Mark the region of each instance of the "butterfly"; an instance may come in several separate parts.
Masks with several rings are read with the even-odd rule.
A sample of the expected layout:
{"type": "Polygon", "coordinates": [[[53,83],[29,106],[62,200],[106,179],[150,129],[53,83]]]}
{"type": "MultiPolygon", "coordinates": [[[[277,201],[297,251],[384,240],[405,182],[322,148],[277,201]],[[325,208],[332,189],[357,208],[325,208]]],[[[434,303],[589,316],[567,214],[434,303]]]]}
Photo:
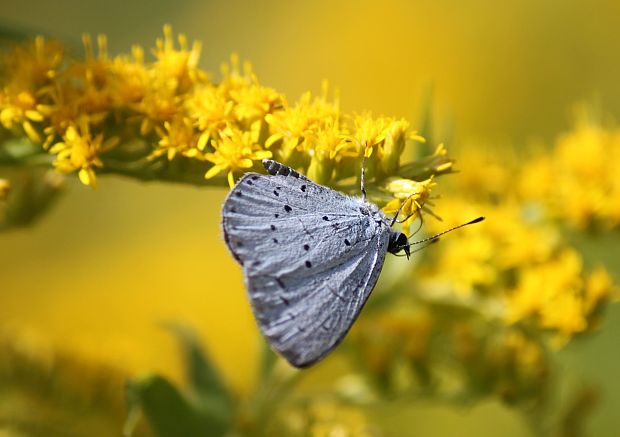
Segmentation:
{"type": "MultiPolygon", "coordinates": [[[[405,233],[392,229],[397,217],[389,218],[375,205],[366,200],[362,166],[362,197],[352,197],[313,182],[293,169],[276,161],[265,159],[263,164],[268,174],[247,173],[238,181],[225,200],[222,212],[222,225],[225,242],[233,256],[243,268],[245,283],[253,312],[262,333],[273,348],[295,367],[307,367],[322,359],[342,341],[356,319],[376,284],[387,253],[410,255],[410,243],[405,233]]],[[[479,218],[469,223],[483,220],[479,218]]]]}

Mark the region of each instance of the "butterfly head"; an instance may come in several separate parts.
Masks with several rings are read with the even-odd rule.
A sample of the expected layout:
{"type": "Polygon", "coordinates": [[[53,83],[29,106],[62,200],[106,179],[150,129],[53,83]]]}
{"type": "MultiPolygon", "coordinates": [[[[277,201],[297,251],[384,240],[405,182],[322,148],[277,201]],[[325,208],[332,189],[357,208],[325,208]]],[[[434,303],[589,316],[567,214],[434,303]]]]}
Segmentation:
{"type": "Polygon", "coordinates": [[[393,231],[390,233],[390,237],[388,245],[388,252],[393,254],[397,254],[404,251],[408,259],[410,255],[410,244],[407,237],[403,232],[393,231]]]}

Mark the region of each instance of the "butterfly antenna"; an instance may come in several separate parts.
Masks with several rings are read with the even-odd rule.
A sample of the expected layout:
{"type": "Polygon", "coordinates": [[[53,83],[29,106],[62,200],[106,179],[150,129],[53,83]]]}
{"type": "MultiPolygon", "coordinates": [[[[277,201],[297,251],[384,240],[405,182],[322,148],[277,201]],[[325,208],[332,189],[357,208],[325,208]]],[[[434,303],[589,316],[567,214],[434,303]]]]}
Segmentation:
{"type": "Polygon", "coordinates": [[[440,240],[437,236],[429,241],[423,246],[419,247],[408,254],[397,254],[394,256],[401,257],[407,256],[408,259],[413,254],[425,249],[431,245],[436,243],[440,240]]]}
{"type": "Polygon", "coordinates": [[[446,230],[429,237],[425,238],[421,240],[410,243],[410,245],[414,245],[424,243],[429,241],[436,240],[440,236],[460,228],[469,225],[477,223],[482,221],[486,218],[484,216],[480,216],[475,219],[463,224],[458,225],[446,230]]]}

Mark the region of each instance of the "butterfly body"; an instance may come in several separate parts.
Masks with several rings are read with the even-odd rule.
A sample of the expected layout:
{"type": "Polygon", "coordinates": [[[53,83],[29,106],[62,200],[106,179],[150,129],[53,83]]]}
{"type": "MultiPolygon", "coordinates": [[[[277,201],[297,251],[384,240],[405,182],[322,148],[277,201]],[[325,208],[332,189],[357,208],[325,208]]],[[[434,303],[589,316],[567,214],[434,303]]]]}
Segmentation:
{"type": "Polygon", "coordinates": [[[236,260],[241,264],[251,305],[261,331],[273,347],[295,367],[306,367],[321,359],[340,343],[359,314],[377,281],[387,252],[396,253],[404,249],[408,254],[409,246],[405,235],[391,229],[392,220],[388,218],[373,204],[361,198],[351,197],[315,183],[292,169],[274,161],[266,159],[263,163],[269,174],[248,173],[241,178],[224,202],[222,226],[226,243],[236,260]]]}

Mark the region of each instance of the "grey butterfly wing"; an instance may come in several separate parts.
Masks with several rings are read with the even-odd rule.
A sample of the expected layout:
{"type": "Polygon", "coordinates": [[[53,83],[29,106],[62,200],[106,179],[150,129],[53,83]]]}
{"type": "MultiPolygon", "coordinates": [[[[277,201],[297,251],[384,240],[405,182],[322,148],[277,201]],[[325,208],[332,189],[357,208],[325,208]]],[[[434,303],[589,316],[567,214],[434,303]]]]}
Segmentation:
{"type": "Polygon", "coordinates": [[[375,285],[383,264],[388,242],[389,232],[378,211],[370,211],[363,202],[314,183],[302,177],[282,176],[267,176],[250,173],[244,176],[230,193],[224,204],[223,217],[223,230],[228,247],[244,269],[246,283],[253,310],[262,332],[274,347],[292,364],[298,367],[308,366],[322,358],[342,340],[356,318],[375,285]]]}

